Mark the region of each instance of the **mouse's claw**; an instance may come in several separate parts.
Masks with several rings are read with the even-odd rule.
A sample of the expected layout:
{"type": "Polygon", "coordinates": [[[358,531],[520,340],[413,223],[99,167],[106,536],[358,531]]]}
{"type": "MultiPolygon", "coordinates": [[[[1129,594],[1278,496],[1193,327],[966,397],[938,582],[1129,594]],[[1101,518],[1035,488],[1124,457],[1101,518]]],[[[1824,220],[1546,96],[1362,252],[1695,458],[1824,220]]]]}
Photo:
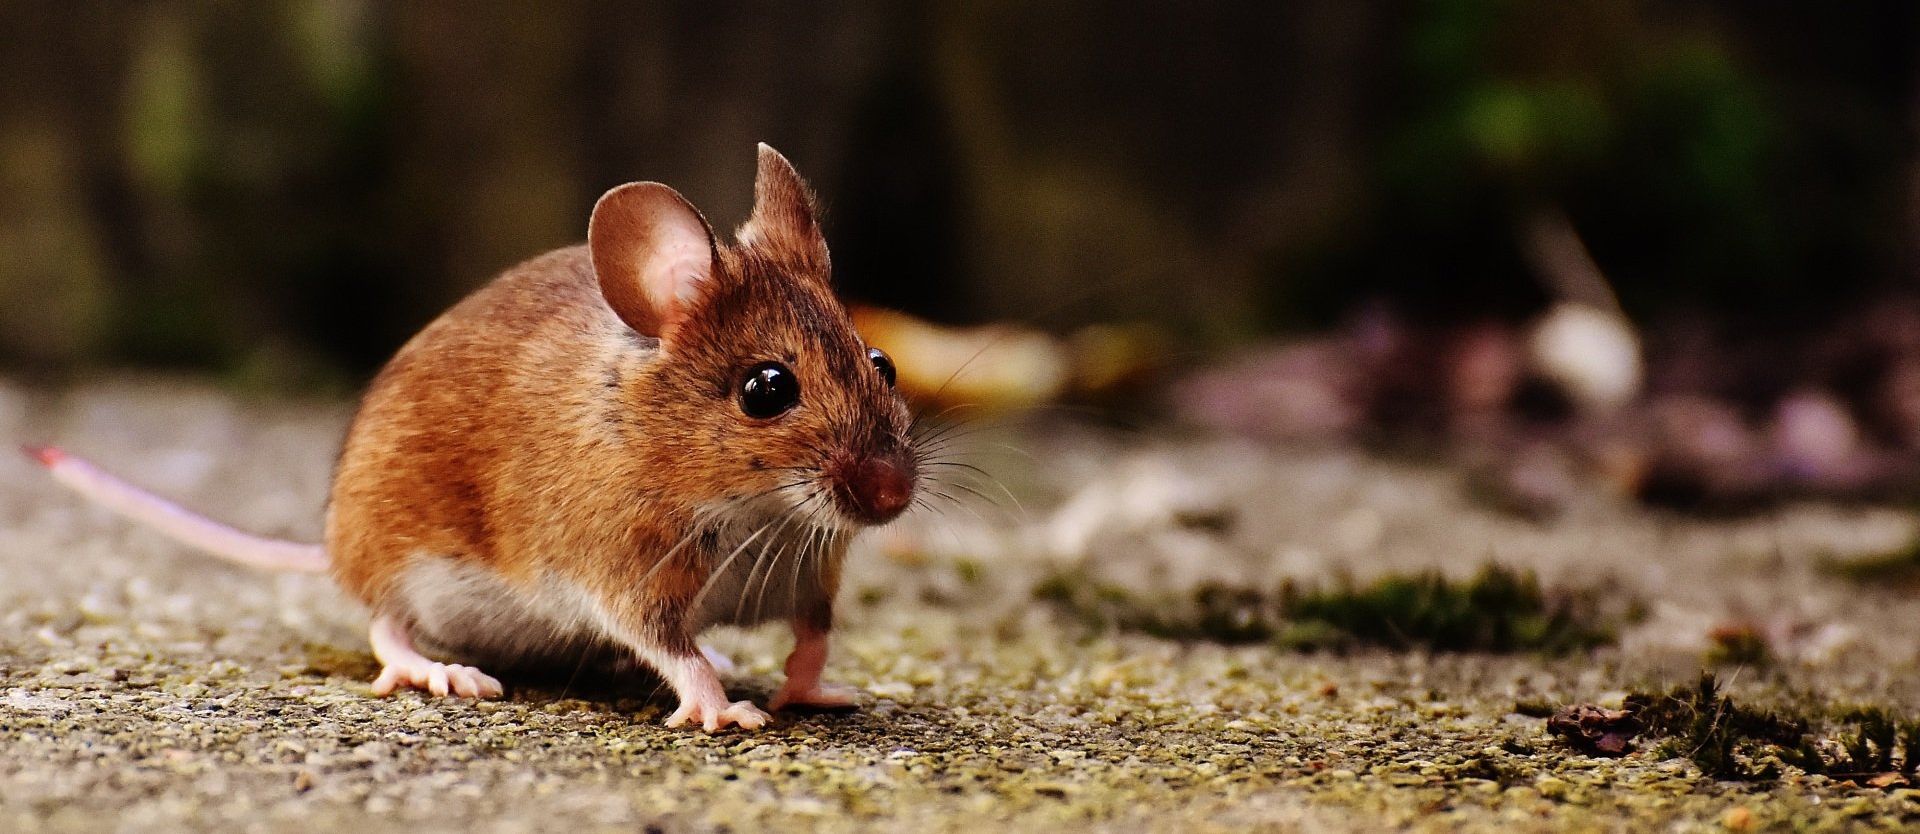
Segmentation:
{"type": "Polygon", "coordinates": [[[450,695],[468,698],[490,699],[500,697],[505,691],[500,681],[470,666],[425,661],[417,664],[398,664],[385,666],[371,687],[375,695],[385,696],[403,686],[422,690],[436,696],[444,697],[450,695]]]}
{"type": "Polygon", "coordinates": [[[690,721],[698,722],[703,730],[711,733],[730,726],[736,726],[748,730],[758,729],[771,719],[769,715],[749,701],[728,702],[723,698],[710,702],[704,699],[683,701],[677,710],[666,719],[665,725],[671,728],[680,726],[690,721]]]}

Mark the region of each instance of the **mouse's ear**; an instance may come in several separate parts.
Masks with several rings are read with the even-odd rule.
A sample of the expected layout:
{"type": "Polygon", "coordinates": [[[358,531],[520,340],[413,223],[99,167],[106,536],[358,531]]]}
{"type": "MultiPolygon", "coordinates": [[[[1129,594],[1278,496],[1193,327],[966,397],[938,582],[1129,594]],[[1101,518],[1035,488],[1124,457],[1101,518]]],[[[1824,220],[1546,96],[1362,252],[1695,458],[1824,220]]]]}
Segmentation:
{"type": "Polygon", "coordinates": [[[666,339],[714,279],[718,266],[712,231],[701,214],[674,189],[656,182],[637,182],[616,187],[602,196],[595,206],[589,223],[588,241],[592,262],[605,301],[625,323],[641,334],[666,339]]]}
{"type": "Polygon", "coordinates": [[[826,277],[830,267],[827,246],[817,221],[815,200],[811,189],[785,157],[766,143],[759,143],[755,190],[755,201],[751,215],[735,235],[741,247],[759,248],[777,261],[786,263],[798,272],[826,277]]]}

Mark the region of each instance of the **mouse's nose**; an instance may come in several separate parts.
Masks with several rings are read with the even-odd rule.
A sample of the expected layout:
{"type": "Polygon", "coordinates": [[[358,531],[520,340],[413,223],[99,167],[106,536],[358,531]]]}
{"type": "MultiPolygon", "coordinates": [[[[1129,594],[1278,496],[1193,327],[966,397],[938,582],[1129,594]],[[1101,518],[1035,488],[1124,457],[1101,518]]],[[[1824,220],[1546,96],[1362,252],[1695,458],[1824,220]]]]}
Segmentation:
{"type": "Polygon", "coordinates": [[[873,456],[858,459],[836,469],[833,473],[835,496],[847,514],[868,524],[877,524],[889,521],[901,514],[911,503],[915,480],[910,467],[901,461],[886,457],[873,456]]]}

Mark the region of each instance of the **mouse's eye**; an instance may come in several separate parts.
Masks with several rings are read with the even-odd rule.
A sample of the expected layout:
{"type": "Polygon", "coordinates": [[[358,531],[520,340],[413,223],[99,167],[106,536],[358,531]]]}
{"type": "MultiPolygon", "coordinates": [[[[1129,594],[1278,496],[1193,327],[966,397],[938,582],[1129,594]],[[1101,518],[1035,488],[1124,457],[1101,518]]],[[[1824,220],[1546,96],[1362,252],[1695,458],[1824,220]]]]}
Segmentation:
{"type": "Polygon", "coordinates": [[[800,399],[800,387],[798,378],[785,365],[775,362],[766,362],[750,367],[740,387],[740,407],[747,416],[759,419],[776,417],[795,406],[800,399]]]}
{"type": "Polygon", "coordinates": [[[867,355],[869,359],[876,368],[889,387],[894,386],[896,381],[896,370],[893,362],[887,354],[877,348],[870,348],[867,355]]]}

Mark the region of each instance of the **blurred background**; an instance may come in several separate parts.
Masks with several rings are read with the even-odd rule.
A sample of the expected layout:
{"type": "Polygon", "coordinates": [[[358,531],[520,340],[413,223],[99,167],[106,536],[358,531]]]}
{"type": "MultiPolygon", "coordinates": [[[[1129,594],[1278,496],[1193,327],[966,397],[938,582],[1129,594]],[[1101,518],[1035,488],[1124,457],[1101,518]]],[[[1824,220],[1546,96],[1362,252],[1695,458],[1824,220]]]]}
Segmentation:
{"type": "Polygon", "coordinates": [[[893,348],[923,399],[964,366],[981,376],[960,395],[1006,412],[1063,403],[1294,442],[1372,439],[1459,452],[1495,500],[1522,513],[1550,512],[1574,483],[1596,479],[1653,503],[1735,508],[1787,494],[1910,495],[1920,453],[1920,305],[1915,299],[1920,196],[1920,8],[1907,3],[1305,0],[1291,3],[692,3],[561,0],[476,15],[454,4],[284,0],[208,6],[184,2],[5,4],[0,20],[0,367],[36,384],[131,367],[204,373],[246,390],[351,393],[409,334],[506,265],[582,238],[591,201],[607,187],[636,178],[670,182],[726,229],[747,213],[756,140],[780,147],[822,193],[839,282],[874,339],[893,348]]]}

